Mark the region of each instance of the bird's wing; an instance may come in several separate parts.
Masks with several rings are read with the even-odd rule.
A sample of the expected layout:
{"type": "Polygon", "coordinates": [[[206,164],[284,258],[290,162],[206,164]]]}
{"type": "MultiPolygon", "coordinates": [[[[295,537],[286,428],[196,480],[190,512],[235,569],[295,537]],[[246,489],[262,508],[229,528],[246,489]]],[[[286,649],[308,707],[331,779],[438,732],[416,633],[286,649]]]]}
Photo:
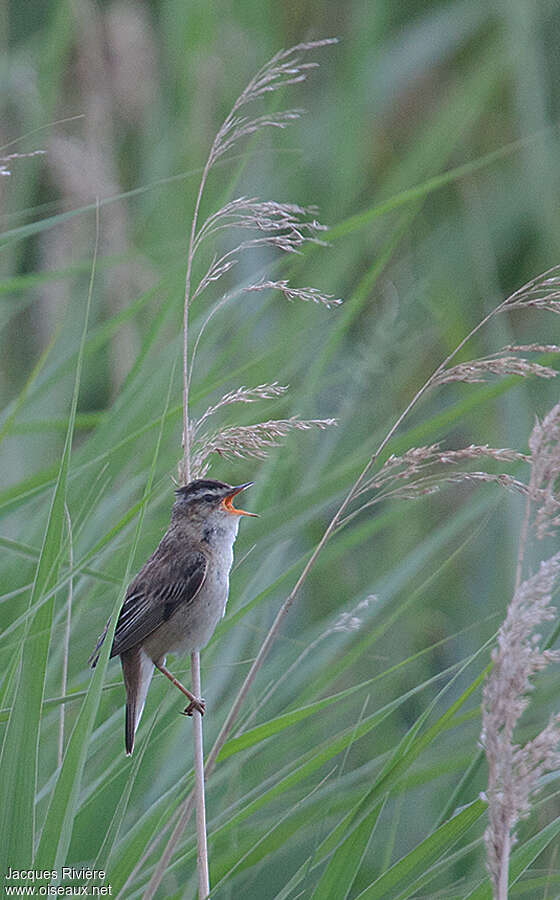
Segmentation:
{"type": "Polygon", "coordinates": [[[160,567],[155,559],[151,559],[130,584],[117,622],[110,656],[114,657],[126,651],[143,640],[174,613],[180,605],[192,602],[200,591],[206,577],[208,564],[207,557],[199,550],[190,553],[186,562],[160,567]]]}

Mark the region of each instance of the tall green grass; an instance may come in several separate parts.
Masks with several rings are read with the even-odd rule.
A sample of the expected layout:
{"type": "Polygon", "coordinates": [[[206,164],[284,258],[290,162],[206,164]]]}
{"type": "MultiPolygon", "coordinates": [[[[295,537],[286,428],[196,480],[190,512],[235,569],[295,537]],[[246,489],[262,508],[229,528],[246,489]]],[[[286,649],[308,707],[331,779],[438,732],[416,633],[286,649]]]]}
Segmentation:
{"type": "MultiPolygon", "coordinates": [[[[86,660],[128,577],[154,548],[167,524],[181,436],[181,329],[186,235],[201,161],[219,122],[253,71],[280,47],[336,32],[342,41],[288,103],[309,109],[305,120],[273,143],[265,137],[216,170],[209,185],[208,207],[240,193],[319,205],[331,243],[278,268],[278,277],[316,285],[346,299],[341,309],[328,311],[262,294],[240,297],[213,318],[201,343],[191,402],[194,416],[230,388],[276,380],[291,387],[285,398],[259,407],[259,418],[336,415],[340,425],[320,434],[294,435],[263,463],[217,460],[211,474],[228,481],[255,479],[251,506],[262,518],[245,522],[238,539],[227,615],[202,657],[205,746],[210,748],[274,615],[294,584],[346,491],[388,429],[435,366],[503,296],[558,260],[555,85],[559,69],[552,38],[560,23],[555,5],[420,4],[304,3],[297,8],[265,2],[192,6],[177,0],[161,0],[142,19],[156,62],[142,73],[152,93],[143,107],[125,109],[109,89],[111,137],[101,148],[91,136],[91,97],[76,65],[87,16],[107,17],[107,9],[79,5],[73,19],[64,4],[26,5],[10,23],[5,142],[65,116],[85,112],[83,119],[31,135],[14,149],[49,148],[50,136],[88,138],[117,180],[112,188],[85,171],[83,192],[67,186],[50,157],[18,161],[2,184],[2,412],[0,704],[3,866],[94,866],[105,869],[115,896],[142,896],[192,782],[190,728],[172,691],[154,677],[134,757],[124,758],[122,676],[114,661],[91,674],[86,660]],[[73,585],[67,695],[60,695],[68,585],[73,585]],[[126,220],[126,244],[109,244],[118,213],[126,220]],[[57,763],[60,705],[65,707],[65,756],[57,763]],[[99,196],[99,248],[94,272],[96,192],[99,196]],[[72,522],[72,568],[65,508],[72,522]]],[[[490,487],[459,486],[412,503],[388,504],[357,516],[331,539],[302,588],[207,785],[212,897],[489,897],[483,849],[485,768],[478,753],[480,691],[492,641],[511,595],[521,502],[490,487]],[[351,623],[339,617],[370,597],[351,623]]],[[[532,421],[556,400],[557,386],[509,378],[494,385],[444,387],[423,400],[386,452],[442,440],[454,447],[476,442],[524,449],[532,421]]],[[[511,856],[512,897],[555,897],[560,890],[556,851],[559,823],[556,777],[551,774],[511,856]]],[[[474,340],[469,356],[483,356],[514,339],[527,343],[557,326],[536,314],[501,317],[474,340]]],[[[191,822],[172,856],[158,897],[195,896],[196,850],[191,822]]],[[[555,706],[555,674],[544,672],[523,725],[523,739],[535,733],[555,706]]],[[[233,407],[222,423],[248,424],[256,408],[233,407]]],[[[193,306],[194,335],[208,310],[193,306]]],[[[270,260],[256,257],[254,273],[270,260]]]]}

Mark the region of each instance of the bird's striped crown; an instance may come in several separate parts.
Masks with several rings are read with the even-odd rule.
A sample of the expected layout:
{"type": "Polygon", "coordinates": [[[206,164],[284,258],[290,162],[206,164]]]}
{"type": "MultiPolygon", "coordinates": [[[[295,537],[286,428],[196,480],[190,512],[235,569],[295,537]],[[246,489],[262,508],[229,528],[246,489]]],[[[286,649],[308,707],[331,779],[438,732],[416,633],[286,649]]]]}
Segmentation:
{"type": "Polygon", "coordinates": [[[187,502],[193,502],[201,500],[211,501],[220,499],[226,496],[232,490],[232,486],[222,482],[214,480],[202,479],[197,479],[179,488],[175,492],[178,499],[187,502]]]}

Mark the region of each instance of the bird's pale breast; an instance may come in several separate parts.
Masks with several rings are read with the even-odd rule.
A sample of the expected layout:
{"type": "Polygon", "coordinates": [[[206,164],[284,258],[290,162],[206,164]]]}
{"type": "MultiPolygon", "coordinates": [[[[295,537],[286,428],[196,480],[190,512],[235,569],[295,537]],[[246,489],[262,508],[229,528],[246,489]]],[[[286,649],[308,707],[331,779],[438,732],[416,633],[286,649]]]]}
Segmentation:
{"type": "Polygon", "coordinates": [[[193,601],[181,604],[171,617],[146,638],[143,644],[145,650],[154,661],[160,659],[168,653],[181,654],[203,649],[208,642],[225,611],[229,588],[229,573],[233,559],[233,549],[228,547],[225,553],[213,556],[208,566],[206,578],[193,601]]]}

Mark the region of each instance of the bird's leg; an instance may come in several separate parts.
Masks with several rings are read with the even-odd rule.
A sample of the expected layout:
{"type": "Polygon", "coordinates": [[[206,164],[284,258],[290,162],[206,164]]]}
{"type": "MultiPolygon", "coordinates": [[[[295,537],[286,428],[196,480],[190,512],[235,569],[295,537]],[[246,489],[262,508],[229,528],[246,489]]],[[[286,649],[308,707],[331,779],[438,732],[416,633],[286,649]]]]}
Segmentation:
{"type": "Polygon", "coordinates": [[[163,674],[191,701],[182,714],[192,716],[193,712],[195,709],[199,711],[201,715],[204,715],[205,709],[205,701],[201,698],[196,697],[176,679],[170,671],[161,663],[155,662],[154,664],[159,671],[163,674]]]}

